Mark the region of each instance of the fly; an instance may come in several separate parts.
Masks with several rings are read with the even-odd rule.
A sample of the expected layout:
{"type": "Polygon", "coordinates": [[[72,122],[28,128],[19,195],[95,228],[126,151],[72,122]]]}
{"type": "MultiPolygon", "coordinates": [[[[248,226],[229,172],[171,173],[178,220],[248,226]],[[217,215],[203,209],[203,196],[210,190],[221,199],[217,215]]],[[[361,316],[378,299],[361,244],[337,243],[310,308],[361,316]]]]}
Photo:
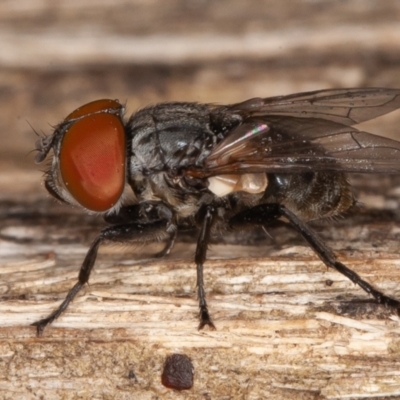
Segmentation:
{"type": "Polygon", "coordinates": [[[166,241],[162,255],[167,255],[173,247],[178,231],[195,227],[199,231],[194,261],[197,267],[197,292],[199,303],[199,330],[206,326],[215,329],[208,309],[203,279],[203,269],[210,237],[222,230],[244,229],[259,226],[265,228],[281,217],[291,224],[325,264],[343,274],[382,304],[400,312],[400,302],[380,292],[341,262],[309,225],[308,221],[341,215],[356,203],[346,173],[358,172],[388,174],[400,174],[400,142],[357,130],[352,126],[400,108],[400,89],[366,88],[324,90],[267,98],[254,98],[238,104],[221,105],[180,102],[163,103],[142,109],[125,121],[123,107],[118,101],[105,99],[89,103],[72,112],[57,126],[52,134],[38,141],[36,162],[41,163],[52,149],[52,161],[45,177],[45,187],[56,199],[102,215],[111,226],[102,230],[92,243],[81,266],[77,281],[59,307],[47,317],[33,324],[39,336],[46,326],[61,315],[89,279],[100,245],[105,242],[149,243],[156,239],[166,241]]]}

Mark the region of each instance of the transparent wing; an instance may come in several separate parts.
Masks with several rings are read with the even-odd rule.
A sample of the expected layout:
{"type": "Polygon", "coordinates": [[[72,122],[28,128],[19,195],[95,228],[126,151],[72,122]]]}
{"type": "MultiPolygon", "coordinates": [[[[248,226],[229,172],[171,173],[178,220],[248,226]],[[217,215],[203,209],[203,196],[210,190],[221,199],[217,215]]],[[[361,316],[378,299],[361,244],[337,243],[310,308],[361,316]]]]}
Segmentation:
{"type": "Polygon", "coordinates": [[[400,173],[400,142],[375,135],[330,120],[273,116],[249,119],[231,132],[218,144],[204,161],[203,167],[190,174],[198,176],[211,176],[234,173],[280,172],[295,173],[314,171],[368,172],[395,174],[400,173]]]}
{"type": "Polygon", "coordinates": [[[230,111],[239,113],[246,117],[262,117],[266,115],[276,115],[289,116],[301,118],[316,118],[328,120],[340,123],[346,125],[354,125],[374,118],[400,108],[400,89],[372,88],[355,88],[351,89],[340,89],[324,90],[300,93],[284,96],[265,98],[256,98],[248,100],[242,103],[233,104],[228,107],[230,111]]]}

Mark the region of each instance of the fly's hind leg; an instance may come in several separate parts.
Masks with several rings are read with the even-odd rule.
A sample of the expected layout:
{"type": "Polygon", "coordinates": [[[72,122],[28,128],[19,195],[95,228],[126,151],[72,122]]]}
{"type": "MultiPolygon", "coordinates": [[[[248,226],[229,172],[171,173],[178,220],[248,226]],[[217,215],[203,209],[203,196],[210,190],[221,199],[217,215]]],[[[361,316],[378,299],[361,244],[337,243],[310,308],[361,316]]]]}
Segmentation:
{"type": "Polygon", "coordinates": [[[309,245],[319,257],[327,266],[335,269],[356,284],[366,292],[374,297],[377,302],[393,309],[400,315],[400,302],[386,295],[361,278],[358,274],[336,259],[336,257],[332,251],[325,245],[319,235],[289,210],[283,206],[281,206],[282,214],[286,216],[289,221],[302,236],[306,240],[309,245]]]}
{"type": "Polygon", "coordinates": [[[386,295],[361,278],[358,274],[336,259],[336,257],[332,251],[322,240],[318,234],[283,205],[279,204],[263,204],[242,212],[233,217],[230,221],[231,228],[240,228],[250,224],[262,226],[282,216],[286,217],[290,224],[300,233],[303,238],[323,262],[327,266],[335,269],[360,287],[367,293],[373,296],[378,303],[394,309],[400,315],[400,302],[386,295]]]}
{"type": "Polygon", "coordinates": [[[112,226],[103,230],[96,238],[91,245],[82,264],[78,277],[78,281],[70,290],[64,300],[58,308],[45,318],[35,322],[32,325],[37,327],[37,335],[40,336],[47,325],[52,322],[62,314],[81,289],[88,281],[95,262],[100,244],[104,242],[119,242],[142,243],[168,238],[169,234],[167,233],[168,221],[158,221],[142,224],[124,224],[112,226]]]}

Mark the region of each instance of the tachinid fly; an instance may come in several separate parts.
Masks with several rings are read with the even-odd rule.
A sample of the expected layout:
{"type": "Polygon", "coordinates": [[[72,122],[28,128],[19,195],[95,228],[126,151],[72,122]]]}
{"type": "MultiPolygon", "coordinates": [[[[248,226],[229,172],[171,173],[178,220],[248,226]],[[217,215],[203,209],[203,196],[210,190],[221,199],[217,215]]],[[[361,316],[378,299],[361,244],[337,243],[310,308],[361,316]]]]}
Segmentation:
{"type": "Polygon", "coordinates": [[[103,215],[110,226],[101,231],[90,246],[79,272],[78,280],[57,310],[35,324],[39,336],[47,324],[59,317],[89,278],[100,244],[104,242],[150,242],[156,238],[166,242],[163,254],[168,254],[180,229],[199,228],[195,259],[197,270],[197,290],[200,312],[200,329],[207,325],[214,328],[207,306],[203,278],[203,265],[206,260],[207,245],[212,234],[224,230],[243,229],[256,226],[265,227],[282,217],[295,228],[324,263],[342,273],[381,303],[400,311],[400,302],[381,293],[339,261],[307,222],[311,220],[336,216],[348,210],[355,201],[345,173],[354,172],[400,174],[400,142],[357,130],[354,125],[400,108],[400,89],[366,88],[325,90],[268,98],[254,98],[238,104],[220,105],[180,102],[164,103],[142,109],[125,122],[123,118],[124,107],[116,100],[98,100],[78,108],[56,127],[53,134],[38,141],[36,161],[41,163],[53,149],[52,163],[45,179],[46,189],[57,199],[103,215]]]}

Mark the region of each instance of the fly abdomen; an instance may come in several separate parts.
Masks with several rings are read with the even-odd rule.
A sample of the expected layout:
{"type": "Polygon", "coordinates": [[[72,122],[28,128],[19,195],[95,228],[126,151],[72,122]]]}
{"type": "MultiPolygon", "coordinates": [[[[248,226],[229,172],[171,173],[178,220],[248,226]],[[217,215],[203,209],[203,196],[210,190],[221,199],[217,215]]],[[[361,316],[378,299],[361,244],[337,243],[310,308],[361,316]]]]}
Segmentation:
{"type": "Polygon", "coordinates": [[[355,202],[350,186],[345,173],[317,172],[312,172],[295,175],[283,174],[275,174],[269,177],[270,181],[266,195],[269,202],[278,200],[303,219],[310,220],[336,216],[348,210],[355,202]]]}

